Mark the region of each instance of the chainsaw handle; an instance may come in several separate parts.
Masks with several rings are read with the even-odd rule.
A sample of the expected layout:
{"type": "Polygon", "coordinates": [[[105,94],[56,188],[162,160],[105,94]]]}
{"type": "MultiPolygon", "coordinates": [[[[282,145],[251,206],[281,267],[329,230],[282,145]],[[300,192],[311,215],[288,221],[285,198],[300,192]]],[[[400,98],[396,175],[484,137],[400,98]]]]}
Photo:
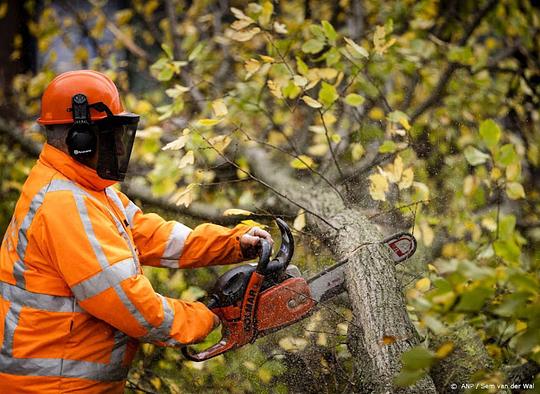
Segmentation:
{"type": "Polygon", "coordinates": [[[226,334],[219,342],[204,350],[198,353],[194,353],[188,346],[182,347],[182,352],[185,358],[191,361],[199,362],[204,361],[224,353],[234,348],[236,344],[233,340],[232,342],[226,334]]]}
{"type": "Polygon", "coordinates": [[[260,255],[256,270],[256,272],[260,273],[261,275],[265,275],[267,270],[268,265],[270,261],[271,253],[271,246],[269,242],[264,239],[260,238],[260,255]]]}

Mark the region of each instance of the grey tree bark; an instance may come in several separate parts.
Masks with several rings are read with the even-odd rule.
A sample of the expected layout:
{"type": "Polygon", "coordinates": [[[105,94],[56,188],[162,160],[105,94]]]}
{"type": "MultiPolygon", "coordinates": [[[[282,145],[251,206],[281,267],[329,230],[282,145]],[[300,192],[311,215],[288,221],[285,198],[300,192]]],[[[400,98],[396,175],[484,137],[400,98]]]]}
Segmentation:
{"type": "MultiPolygon", "coordinates": [[[[425,377],[414,386],[404,389],[393,387],[392,380],[401,368],[400,357],[403,352],[418,344],[418,337],[406,311],[401,285],[396,276],[395,264],[378,243],[382,238],[374,226],[357,209],[347,208],[334,191],[320,184],[316,185],[289,176],[285,169],[277,169],[274,162],[270,163],[267,153],[259,149],[252,149],[247,152],[255,175],[269,184],[282,194],[326,219],[332,226],[312,216],[308,219],[310,226],[328,246],[337,260],[348,257],[347,271],[347,288],[354,316],[354,330],[350,326],[349,344],[350,350],[354,357],[356,369],[359,373],[356,383],[355,392],[370,392],[377,393],[396,392],[419,393],[435,393],[435,387],[430,377],[425,377]],[[382,344],[385,336],[395,337],[395,342],[388,345],[382,344]],[[372,243],[361,248],[359,252],[350,256],[351,252],[360,245],[372,243]]],[[[290,202],[280,200],[291,208],[295,209],[290,202]]]]}

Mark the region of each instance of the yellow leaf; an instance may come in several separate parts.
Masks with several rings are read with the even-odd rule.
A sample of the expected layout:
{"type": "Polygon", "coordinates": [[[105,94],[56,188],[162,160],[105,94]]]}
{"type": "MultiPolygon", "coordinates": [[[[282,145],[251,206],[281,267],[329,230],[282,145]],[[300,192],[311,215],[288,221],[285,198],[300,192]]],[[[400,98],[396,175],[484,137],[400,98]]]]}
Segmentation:
{"type": "Polygon", "coordinates": [[[429,200],[430,193],[429,189],[427,185],[423,183],[414,181],[416,182],[413,182],[413,185],[416,189],[418,193],[418,200],[429,200]]]}
{"type": "Polygon", "coordinates": [[[200,119],[199,118],[198,123],[201,126],[210,127],[215,125],[221,122],[222,119],[200,119]]]}
{"type": "Polygon", "coordinates": [[[303,97],[302,95],[302,100],[309,106],[313,108],[321,108],[322,106],[323,105],[316,100],[306,95],[304,95],[303,97]]]}
{"type": "Polygon", "coordinates": [[[305,77],[299,75],[295,75],[293,78],[293,81],[296,86],[303,87],[307,85],[308,81],[305,77]]]}
{"type": "Polygon", "coordinates": [[[422,221],[420,225],[420,229],[422,233],[422,238],[424,245],[429,247],[432,243],[434,238],[434,233],[432,229],[427,222],[426,220],[422,221]]]}
{"type": "Polygon", "coordinates": [[[394,343],[395,343],[397,338],[395,336],[385,335],[384,335],[380,342],[381,345],[390,345],[394,343]]]}
{"type": "Polygon", "coordinates": [[[242,20],[237,20],[231,24],[231,28],[238,31],[243,29],[251,25],[255,21],[246,19],[240,19],[242,20]]]}
{"type": "Polygon", "coordinates": [[[293,228],[298,231],[300,231],[304,228],[306,224],[305,211],[302,209],[301,208],[298,212],[298,214],[295,219],[293,224],[293,228]]]}
{"type": "Polygon", "coordinates": [[[436,357],[441,359],[446,357],[452,352],[454,348],[454,344],[451,342],[445,342],[437,349],[436,354],[435,352],[436,357]]]}
{"type": "Polygon", "coordinates": [[[296,350],[301,350],[305,348],[307,346],[308,342],[307,340],[303,338],[285,337],[278,341],[280,347],[287,351],[296,350]]]}
{"type": "Polygon", "coordinates": [[[314,162],[309,156],[305,155],[299,155],[297,158],[293,159],[290,163],[291,167],[295,168],[296,169],[306,169],[315,167],[315,163],[314,162]]]}
{"type": "Polygon", "coordinates": [[[382,175],[377,173],[369,176],[370,184],[369,192],[373,200],[386,201],[385,193],[389,190],[389,185],[387,179],[382,175]]]}
{"type": "Polygon", "coordinates": [[[225,135],[218,135],[213,137],[208,140],[210,145],[219,152],[223,154],[224,151],[228,146],[232,140],[229,136],[225,135]]]}
{"type": "Polygon", "coordinates": [[[237,41],[241,42],[245,42],[250,40],[261,31],[259,27],[253,27],[253,28],[246,30],[242,31],[238,31],[228,30],[228,36],[234,40],[237,41]]]}
{"type": "Polygon", "coordinates": [[[2,2],[4,3],[0,4],[0,19],[4,18],[7,13],[8,9],[8,3],[6,2],[2,2]]]}
{"type": "Polygon", "coordinates": [[[414,177],[414,173],[412,167],[408,167],[410,168],[405,169],[402,174],[401,180],[398,185],[399,190],[403,190],[408,188],[412,186],[414,177]]]}
{"type": "Polygon", "coordinates": [[[185,145],[187,141],[188,137],[184,135],[182,135],[177,139],[169,143],[162,148],[162,150],[177,150],[182,149],[185,145]]]}
{"type": "Polygon", "coordinates": [[[255,59],[251,58],[244,63],[244,66],[247,72],[248,72],[245,78],[246,81],[248,79],[260,69],[261,65],[259,61],[255,59]]]}
{"type": "Polygon", "coordinates": [[[267,226],[263,224],[262,224],[250,219],[245,220],[241,221],[241,223],[246,225],[249,226],[254,227],[258,227],[262,229],[266,228],[267,226]]]}
{"type": "Polygon", "coordinates": [[[246,210],[240,209],[228,209],[223,212],[224,217],[225,216],[237,216],[235,215],[247,216],[252,215],[252,212],[246,210]]]}
{"type": "Polygon", "coordinates": [[[523,187],[520,183],[516,182],[508,182],[506,185],[506,193],[510,199],[515,200],[519,199],[520,198],[525,198],[525,192],[523,187]]]}
{"type": "Polygon", "coordinates": [[[150,379],[151,384],[158,390],[161,388],[162,383],[160,378],[156,376],[155,376],[150,379]]]}
{"type": "Polygon", "coordinates": [[[242,20],[251,21],[253,24],[254,22],[255,21],[251,18],[245,15],[240,9],[233,7],[230,8],[230,9],[233,14],[237,19],[242,20]]]}
{"type": "Polygon", "coordinates": [[[381,120],[385,118],[385,115],[383,110],[379,107],[373,107],[368,114],[369,117],[374,120],[381,120]]]}
{"type": "Polygon", "coordinates": [[[190,205],[194,198],[193,193],[194,184],[189,184],[186,188],[180,191],[173,196],[173,200],[174,200],[177,206],[182,205],[186,207],[190,205]]]}
{"type": "Polygon", "coordinates": [[[178,166],[178,168],[182,169],[189,165],[193,165],[194,163],[194,154],[192,150],[190,150],[182,157],[178,166]]]}
{"type": "Polygon", "coordinates": [[[411,126],[408,119],[404,117],[403,117],[399,119],[399,123],[402,125],[405,130],[409,130],[411,127],[411,126]]]}
{"type": "Polygon", "coordinates": [[[265,55],[259,55],[262,61],[266,63],[274,63],[275,61],[275,59],[273,57],[265,55]]]}
{"type": "Polygon", "coordinates": [[[262,11],[258,19],[261,25],[265,26],[269,25],[274,8],[272,3],[269,1],[265,1],[262,6],[262,11]]]}
{"type": "Polygon", "coordinates": [[[270,90],[271,94],[275,96],[277,98],[282,99],[283,97],[283,95],[281,91],[281,87],[274,81],[270,79],[270,80],[267,81],[267,85],[270,90]]]}
{"type": "Polygon", "coordinates": [[[276,21],[273,24],[275,32],[281,34],[287,34],[288,32],[288,31],[285,24],[282,24],[276,21]]]}
{"type": "Polygon", "coordinates": [[[515,324],[515,328],[516,332],[519,332],[524,330],[527,329],[528,326],[527,323],[521,320],[517,320],[515,324]]]}
{"type": "Polygon", "coordinates": [[[223,99],[217,99],[212,102],[212,108],[215,116],[218,117],[222,117],[226,115],[227,115],[228,111],[223,99]]]}
{"type": "MultiPolygon", "coordinates": [[[[366,49],[361,46],[357,44],[352,40],[346,37],[344,37],[344,39],[349,46],[353,51],[355,54],[360,55],[360,57],[366,58],[370,57],[366,49]]],[[[357,57],[359,56],[354,56],[357,57]]]]}
{"type": "Polygon", "coordinates": [[[322,144],[317,144],[313,145],[308,148],[308,152],[310,155],[317,156],[323,156],[327,153],[329,148],[327,143],[320,143],[322,144]]]}
{"type": "Polygon", "coordinates": [[[393,165],[391,165],[390,170],[388,174],[388,180],[392,183],[397,183],[401,178],[403,171],[403,161],[400,155],[397,155],[397,156],[394,161],[393,165]]]}
{"type": "Polygon", "coordinates": [[[418,291],[422,292],[426,292],[430,289],[431,283],[430,279],[428,278],[422,278],[416,282],[415,287],[418,291]]]}
{"type": "Polygon", "coordinates": [[[364,155],[365,151],[364,147],[359,143],[353,143],[349,146],[351,146],[351,154],[353,161],[357,161],[358,160],[364,155]]]}
{"type": "Polygon", "coordinates": [[[521,165],[519,161],[517,161],[510,164],[506,167],[506,179],[509,181],[518,181],[520,177],[521,173],[521,165]]]}

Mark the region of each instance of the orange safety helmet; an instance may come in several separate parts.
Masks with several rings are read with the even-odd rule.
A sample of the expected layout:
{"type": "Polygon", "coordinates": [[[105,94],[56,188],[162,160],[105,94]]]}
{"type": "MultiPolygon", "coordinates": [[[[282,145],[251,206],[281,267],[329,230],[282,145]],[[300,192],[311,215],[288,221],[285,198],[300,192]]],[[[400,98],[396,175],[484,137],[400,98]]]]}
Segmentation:
{"type": "MultiPolygon", "coordinates": [[[[86,96],[89,103],[103,102],[109,109],[113,115],[120,115],[127,114],[123,108],[117,88],[111,79],[104,74],[96,71],[88,70],[77,70],[63,73],[56,77],[47,87],[42,97],[41,114],[37,121],[39,124],[46,125],[66,124],[73,123],[73,119],[71,111],[72,103],[72,97],[77,94],[82,93],[86,96]]],[[[92,121],[103,119],[107,117],[106,113],[90,108],[90,117],[92,121]]]]}
{"type": "Polygon", "coordinates": [[[81,70],[63,73],[55,78],[47,87],[42,97],[41,117],[36,121],[42,125],[54,125],[69,124],[69,130],[65,141],[70,155],[82,164],[89,165],[91,159],[97,154],[97,165],[95,169],[101,178],[121,181],[125,178],[139,119],[138,115],[124,111],[117,88],[111,79],[104,74],[89,70],[81,70]]]}

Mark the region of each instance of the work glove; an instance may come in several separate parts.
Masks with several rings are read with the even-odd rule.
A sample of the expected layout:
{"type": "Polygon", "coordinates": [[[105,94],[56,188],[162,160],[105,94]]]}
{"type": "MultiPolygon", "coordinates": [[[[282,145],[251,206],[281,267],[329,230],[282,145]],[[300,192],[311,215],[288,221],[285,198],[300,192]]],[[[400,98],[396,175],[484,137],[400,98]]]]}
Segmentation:
{"type": "Polygon", "coordinates": [[[273,246],[274,242],[270,234],[258,227],[252,227],[249,231],[240,237],[240,244],[243,256],[247,259],[251,259],[255,258],[258,254],[260,249],[260,240],[264,239],[269,242],[271,247],[273,246]]]}

